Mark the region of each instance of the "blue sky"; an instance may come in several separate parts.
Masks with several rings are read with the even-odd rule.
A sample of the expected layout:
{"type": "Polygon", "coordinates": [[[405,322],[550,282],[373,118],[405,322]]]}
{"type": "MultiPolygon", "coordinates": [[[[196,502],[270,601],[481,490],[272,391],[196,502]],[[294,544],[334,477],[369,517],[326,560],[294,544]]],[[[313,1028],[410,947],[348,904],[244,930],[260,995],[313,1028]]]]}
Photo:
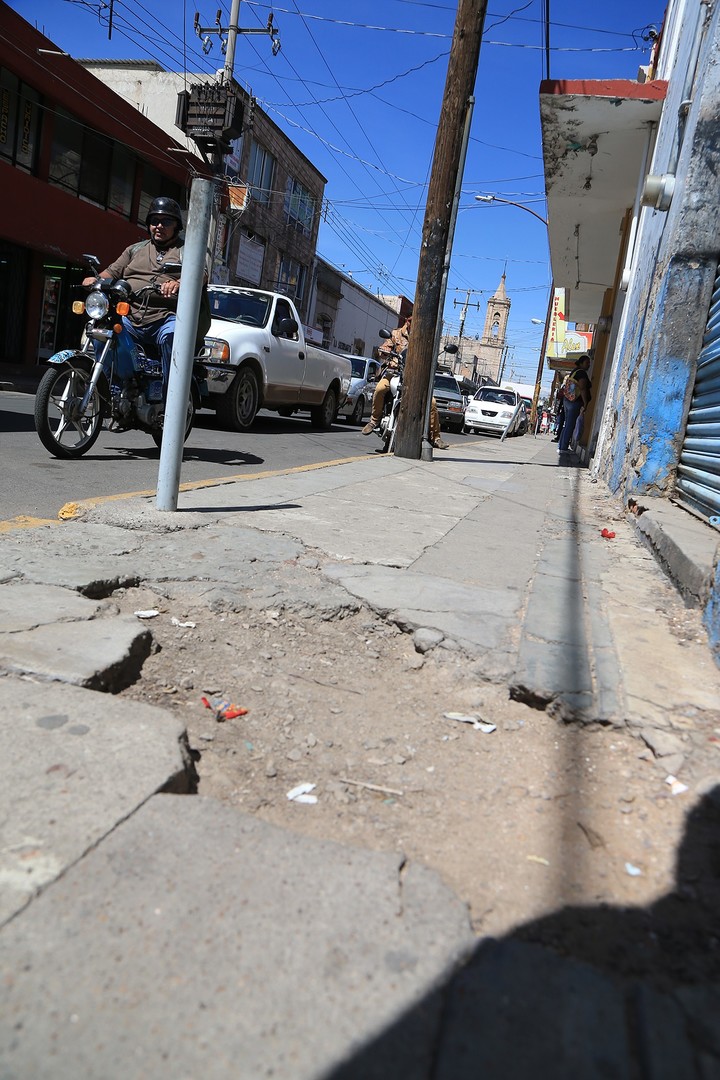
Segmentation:
{"type": "MultiPolygon", "coordinates": [[[[328,179],[318,247],[321,254],[374,292],[414,294],[425,200],[456,9],[452,0],[283,0],[278,6],[255,0],[241,0],[239,26],[260,29],[272,11],[283,47],[273,57],[267,35],[240,35],[235,53],[235,76],[328,179]]],[[[530,321],[545,318],[551,276],[545,228],[537,219],[517,207],[476,203],[476,193],[493,194],[525,204],[545,217],[538,92],[545,70],[543,0],[489,0],[475,94],[476,99],[444,315],[448,329],[457,331],[462,302],[472,292],[464,333],[481,333],[486,305],[505,269],[510,300],[508,376],[534,382],[543,327],[530,321]]],[[[213,26],[218,8],[227,26],[230,0],[114,0],[114,33],[108,41],[107,0],[9,0],[11,6],[75,58],[153,58],[169,69],[211,73],[225,64],[216,36],[206,56],[192,27],[196,9],[202,26],[213,26]]],[[[664,0],[606,0],[601,4],[550,0],[550,78],[633,78],[650,55],[643,28],[662,25],[664,0]]]]}

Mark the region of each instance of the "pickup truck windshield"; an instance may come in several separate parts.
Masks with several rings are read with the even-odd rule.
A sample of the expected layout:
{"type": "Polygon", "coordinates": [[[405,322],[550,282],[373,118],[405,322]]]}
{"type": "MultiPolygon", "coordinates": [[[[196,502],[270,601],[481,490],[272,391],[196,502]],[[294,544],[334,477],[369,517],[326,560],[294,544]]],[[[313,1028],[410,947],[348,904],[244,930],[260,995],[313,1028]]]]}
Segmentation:
{"type": "Polygon", "coordinates": [[[459,390],[457,382],[453,376],[439,374],[435,376],[434,385],[435,389],[455,393],[453,394],[459,395],[459,390]]]}
{"type": "Polygon", "coordinates": [[[229,292],[216,290],[210,287],[208,292],[212,317],[240,323],[251,326],[264,327],[267,322],[271,306],[272,298],[269,294],[238,291],[229,292]]]}

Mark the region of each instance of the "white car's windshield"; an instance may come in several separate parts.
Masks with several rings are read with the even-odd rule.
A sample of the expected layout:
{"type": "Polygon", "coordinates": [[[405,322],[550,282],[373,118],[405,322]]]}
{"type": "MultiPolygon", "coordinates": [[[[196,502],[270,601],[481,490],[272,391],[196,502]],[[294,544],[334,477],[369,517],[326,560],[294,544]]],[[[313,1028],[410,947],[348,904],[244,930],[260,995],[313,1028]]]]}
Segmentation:
{"type": "Polygon", "coordinates": [[[241,290],[225,291],[215,290],[210,286],[208,292],[212,317],[259,327],[264,327],[267,322],[271,306],[272,298],[270,294],[249,292],[241,290]]]}
{"type": "Polygon", "coordinates": [[[498,388],[489,388],[485,387],[478,391],[475,396],[475,400],[501,404],[515,407],[516,402],[512,393],[498,388]]]}
{"type": "Polygon", "coordinates": [[[361,379],[365,377],[366,361],[361,358],[351,360],[352,372],[353,377],[361,379]]]}

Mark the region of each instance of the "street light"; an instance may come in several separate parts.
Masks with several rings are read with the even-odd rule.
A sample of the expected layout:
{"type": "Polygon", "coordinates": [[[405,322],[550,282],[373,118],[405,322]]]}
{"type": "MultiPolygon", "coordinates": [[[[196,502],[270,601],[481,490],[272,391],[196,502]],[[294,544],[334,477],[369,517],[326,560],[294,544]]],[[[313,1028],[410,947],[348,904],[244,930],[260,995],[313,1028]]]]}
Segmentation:
{"type": "MultiPolygon", "coordinates": [[[[546,319],[543,340],[541,347],[536,381],[531,410],[531,426],[536,427],[537,411],[537,404],[539,398],[544,360],[544,355],[548,334],[552,307],[553,289],[551,288],[550,297],[546,319]]],[[[501,198],[495,195],[475,195],[476,201],[488,203],[496,202],[514,206],[524,210],[536,218],[547,228],[548,221],[529,207],[521,203],[501,198]]],[[[540,320],[533,319],[532,322],[540,324],[540,320]]]]}
{"type": "Polygon", "coordinates": [[[510,200],[503,199],[495,195],[476,195],[475,199],[482,202],[489,203],[497,202],[518,207],[533,215],[547,227],[549,223],[544,218],[526,205],[510,200]]]}

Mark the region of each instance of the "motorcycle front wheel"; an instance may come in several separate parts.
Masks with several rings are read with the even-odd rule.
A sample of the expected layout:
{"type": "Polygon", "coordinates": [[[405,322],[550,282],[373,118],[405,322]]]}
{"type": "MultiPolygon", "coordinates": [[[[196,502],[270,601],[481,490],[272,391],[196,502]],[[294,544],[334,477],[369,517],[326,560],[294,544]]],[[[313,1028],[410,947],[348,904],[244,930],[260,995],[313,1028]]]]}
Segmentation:
{"type": "Polygon", "coordinates": [[[43,445],[53,456],[63,459],[79,458],[89,451],[96,441],[102,428],[103,410],[101,398],[97,386],[93,389],[86,411],[81,416],[80,407],[90,381],[90,361],[87,369],[78,365],[49,369],[41,379],[36,395],[34,415],[36,431],[43,445]]]}

